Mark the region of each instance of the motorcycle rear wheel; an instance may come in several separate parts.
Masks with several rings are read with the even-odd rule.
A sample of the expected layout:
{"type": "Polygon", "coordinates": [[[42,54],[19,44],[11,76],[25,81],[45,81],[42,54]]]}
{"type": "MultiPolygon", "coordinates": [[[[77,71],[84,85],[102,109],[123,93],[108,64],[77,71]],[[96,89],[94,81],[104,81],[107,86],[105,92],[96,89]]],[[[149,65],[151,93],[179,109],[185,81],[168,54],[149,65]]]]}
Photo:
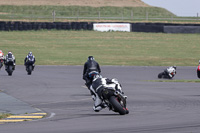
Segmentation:
{"type": "Polygon", "coordinates": [[[158,74],[158,78],[163,78],[164,72],[162,72],[158,74]]]}
{"type": "Polygon", "coordinates": [[[127,109],[119,103],[119,102],[116,98],[115,96],[111,96],[109,100],[110,104],[111,104],[117,113],[118,111],[120,115],[124,115],[127,114],[127,109]]]}

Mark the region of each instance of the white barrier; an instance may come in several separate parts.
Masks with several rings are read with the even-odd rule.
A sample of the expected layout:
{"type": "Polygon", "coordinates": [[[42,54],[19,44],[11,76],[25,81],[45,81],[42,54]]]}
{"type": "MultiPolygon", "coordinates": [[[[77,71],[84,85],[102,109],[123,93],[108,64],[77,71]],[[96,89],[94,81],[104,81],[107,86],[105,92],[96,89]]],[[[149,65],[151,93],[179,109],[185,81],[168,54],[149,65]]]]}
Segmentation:
{"type": "Polygon", "coordinates": [[[131,24],[127,23],[94,23],[93,25],[93,29],[96,31],[101,31],[102,32],[107,31],[105,32],[110,31],[119,31],[130,32],[131,30],[131,24]]]}

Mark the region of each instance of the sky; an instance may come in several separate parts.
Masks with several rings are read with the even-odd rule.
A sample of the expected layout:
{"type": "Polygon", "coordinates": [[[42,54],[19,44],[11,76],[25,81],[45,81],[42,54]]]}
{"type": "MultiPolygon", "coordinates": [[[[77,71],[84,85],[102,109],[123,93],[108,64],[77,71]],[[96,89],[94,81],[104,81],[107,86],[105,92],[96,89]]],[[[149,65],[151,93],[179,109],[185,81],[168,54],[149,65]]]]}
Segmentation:
{"type": "Polygon", "coordinates": [[[200,15],[200,0],[141,0],[146,3],[147,3],[147,4],[152,6],[161,7],[166,9],[178,16],[197,16],[197,12],[199,17],[200,15]]]}

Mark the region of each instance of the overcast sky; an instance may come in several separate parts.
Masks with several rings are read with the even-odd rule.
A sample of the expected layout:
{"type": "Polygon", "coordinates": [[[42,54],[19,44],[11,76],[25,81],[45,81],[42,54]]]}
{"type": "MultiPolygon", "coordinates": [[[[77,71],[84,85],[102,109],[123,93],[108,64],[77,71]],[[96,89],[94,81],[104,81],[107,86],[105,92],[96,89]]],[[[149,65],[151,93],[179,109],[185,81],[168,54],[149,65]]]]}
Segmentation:
{"type": "Polygon", "coordinates": [[[200,17],[200,0],[141,0],[144,2],[152,6],[155,6],[164,8],[168,10],[176,15],[181,16],[197,16],[197,12],[198,13],[200,17]]]}

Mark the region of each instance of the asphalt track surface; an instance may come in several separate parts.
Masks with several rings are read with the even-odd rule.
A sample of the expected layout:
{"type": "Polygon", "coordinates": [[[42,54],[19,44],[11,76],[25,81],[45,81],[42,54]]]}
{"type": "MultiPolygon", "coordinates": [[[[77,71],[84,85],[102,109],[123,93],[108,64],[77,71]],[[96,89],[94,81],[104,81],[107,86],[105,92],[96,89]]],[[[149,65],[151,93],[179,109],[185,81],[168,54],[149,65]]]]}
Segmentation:
{"type": "MultiPolygon", "coordinates": [[[[92,100],[88,90],[84,86],[84,82],[82,79],[82,74],[83,66],[36,66],[35,70],[31,76],[26,74],[24,66],[17,66],[12,76],[7,76],[7,73],[3,70],[0,71],[0,88],[3,92],[28,104],[32,107],[40,109],[48,113],[46,118],[34,121],[20,122],[16,123],[0,124],[0,132],[3,133],[85,133],[83,132],[92,133],[157,133],[200,133],[200,83],[185,83],[163,82],[148,82],[145,80],[157,80],[157,74],[162,71],[167,67],[143,67],[131,66],[127,67],[123,66],[101,66],[103,77],[116,78],[122,83],[123,90],[128,97],[127,106],[130,112],[128,115],[121,116],[107,109],[105,109],[97,113],[92,110],[93,101],[92,100]]],[[[196,71],[196,67],[177,67],[177,74],[173,79],[197,79],[196,71]]]]}

